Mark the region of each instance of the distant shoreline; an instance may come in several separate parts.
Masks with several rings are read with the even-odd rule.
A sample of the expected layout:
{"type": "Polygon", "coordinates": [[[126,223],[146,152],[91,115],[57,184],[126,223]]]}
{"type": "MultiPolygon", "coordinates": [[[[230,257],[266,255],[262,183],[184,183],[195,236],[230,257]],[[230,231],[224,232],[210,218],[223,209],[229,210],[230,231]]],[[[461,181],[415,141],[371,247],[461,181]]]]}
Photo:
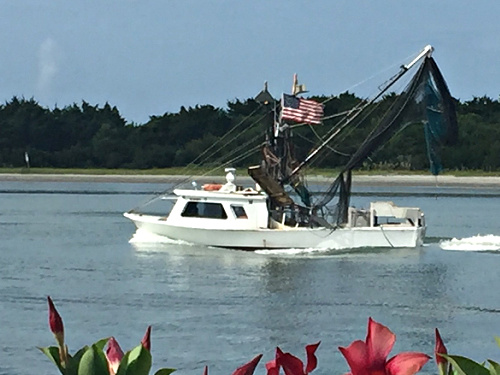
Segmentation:
{"type": "MultiPolygon", "coordinates": [[[[190,177],[178,175],[103,175],[69,174],[32,174],[24,173],[20,174],[10,173],[0,173],[0,181],[27,182],[31,181],[36,182],[81,182],[126,183],[177,183],[185,180],[188,182],[192,180],[201,184],[209,182],[224,183],[224,176],[216,176],[190,177]]],[[[483,188],[500,188],[500,176],[472,176],[468,177],[444,175],[440,176],[424,175],[401,175],[382,174],[378,175],[353,175],[353,185],[358,186],[437,186],[483,188]]],[[[308,179],[309,183],[327,183],[334,180],[332,177],[317,176],[310,176],[308,179]]],[[[237,176],[237,183],[244,184],[252,184],[252,180],[246,176],[237,176]]]]}

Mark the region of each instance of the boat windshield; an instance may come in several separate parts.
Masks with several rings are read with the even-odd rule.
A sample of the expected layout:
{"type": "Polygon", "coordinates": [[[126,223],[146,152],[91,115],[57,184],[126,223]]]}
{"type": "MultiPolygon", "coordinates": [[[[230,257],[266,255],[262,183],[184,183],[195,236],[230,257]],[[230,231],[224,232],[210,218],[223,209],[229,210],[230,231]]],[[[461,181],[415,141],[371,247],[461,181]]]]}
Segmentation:
{"type": "Polygon", "coordinates": [[[200,202],[190,201],[185,206],[181,216],[186,217],[210,218],[219,219],[227,219],[227,215],[222,204],[218,203],[214,203],[200,202]]]}

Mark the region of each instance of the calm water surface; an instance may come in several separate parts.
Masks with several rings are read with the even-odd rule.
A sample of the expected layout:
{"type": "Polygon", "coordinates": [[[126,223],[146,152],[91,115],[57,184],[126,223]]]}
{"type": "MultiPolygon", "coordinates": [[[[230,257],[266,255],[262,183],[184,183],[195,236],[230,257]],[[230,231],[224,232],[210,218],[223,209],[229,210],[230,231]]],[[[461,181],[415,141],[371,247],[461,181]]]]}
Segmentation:
{"type": "MultiPolygon", "coordinates": [[[[135,231],[133,224],[121,216],[123,212],[147,200],[153,193],[163,191],[166,186],[151,184],[1,182],[0,190],[0,374],[56,374],[57,370],[36,347],[55,344],[47,323],[46,296],[51,294],[63,318],[70,352],[103,337],[114,335],[125,350],[139,343],[148,324],[153,326],[152,340],[153,368],[174,367],[181,374],[201,374],[206,364],[212,374],[227,374],[259,353],[265,354],[256,374],[265,374],[264,363],[273,358],[276,345],[305,359],[304,345],[322,340],[318,352],[319,366],[315,374],[342,374],[349,370],[337,348],[357,339],[364,339],[369,316],[391,328],[398,335],[394,352],[416,350],[432,354],[434,343],[434,328],[439,327],[450,352],[472,357],[479,361],[489,358],[500,360],[493,336],[500,335],[500,253],[489,252],[443,251],[438,244],[444,239],[488,235],[500,241],[498,218],[499,199],[496,191],[431,188],[358,188],[353,204],[364,207],[372,198],[367,193],[402,204],[421,207],[426,214],[428,226],[426,247],[418,249],[385,249],[380,252],[361,250],[351,254],[337,251],[290,254],[264,254],[164,243],[128,243],[135,231]]],[[[428,363],[422,373],[435,373],[434,363],[428,363]]]]}

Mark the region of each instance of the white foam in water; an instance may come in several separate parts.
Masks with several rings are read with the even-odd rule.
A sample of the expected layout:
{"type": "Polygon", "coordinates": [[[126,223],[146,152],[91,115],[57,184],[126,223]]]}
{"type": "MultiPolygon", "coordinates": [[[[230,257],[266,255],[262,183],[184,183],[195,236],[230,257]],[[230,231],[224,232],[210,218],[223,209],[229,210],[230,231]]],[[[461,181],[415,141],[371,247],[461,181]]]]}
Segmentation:
{"type": "Polygon", "coordinates": [[[160,243],[171,244],[188,244],[187,242],[179,240],[173,240],[169,238],[162,236],[156,235],[152,233],[139,229],[137,229],[133,236],[129,241],[129,243],[138,244],[149,244],[147,243],[156,244],[160,243]]]}
{"type": "Polygon", "coordinates": [[[305,248],[289,248],[287,249],[274,249],[276,250],[269,249],[271,250],[264,249],[260,250],[256,250],[255,253],[259,254],[268,255],[298,255],[319,254],[325,252],[330,252],[332,249],[305,248]]]}
{"type": "Polygon", "coordinates": [[[490,234],[488,235],[477,235],[472,237],[459,239],[455,238],[450,240],[440,241],[440,247],[444,250],[467,251],[500,251],[500,236],[490,234]]]}

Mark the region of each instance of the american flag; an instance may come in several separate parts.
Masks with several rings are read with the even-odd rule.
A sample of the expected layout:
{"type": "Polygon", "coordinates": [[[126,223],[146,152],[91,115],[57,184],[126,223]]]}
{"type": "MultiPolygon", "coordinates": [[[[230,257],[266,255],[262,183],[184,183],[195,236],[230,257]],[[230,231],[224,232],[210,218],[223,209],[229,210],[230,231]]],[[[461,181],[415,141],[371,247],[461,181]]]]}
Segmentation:
{"type": "Polygon", "coordinates": [[[282,111],[281,113],[282,119],[292,120],[298,122],[302,122],[312,124],[320,124],[324,113],[323,109],[323,105],[312,100],[308,100],[296,97],[292,95],[283,94],[282,101],[282,111]]]}

